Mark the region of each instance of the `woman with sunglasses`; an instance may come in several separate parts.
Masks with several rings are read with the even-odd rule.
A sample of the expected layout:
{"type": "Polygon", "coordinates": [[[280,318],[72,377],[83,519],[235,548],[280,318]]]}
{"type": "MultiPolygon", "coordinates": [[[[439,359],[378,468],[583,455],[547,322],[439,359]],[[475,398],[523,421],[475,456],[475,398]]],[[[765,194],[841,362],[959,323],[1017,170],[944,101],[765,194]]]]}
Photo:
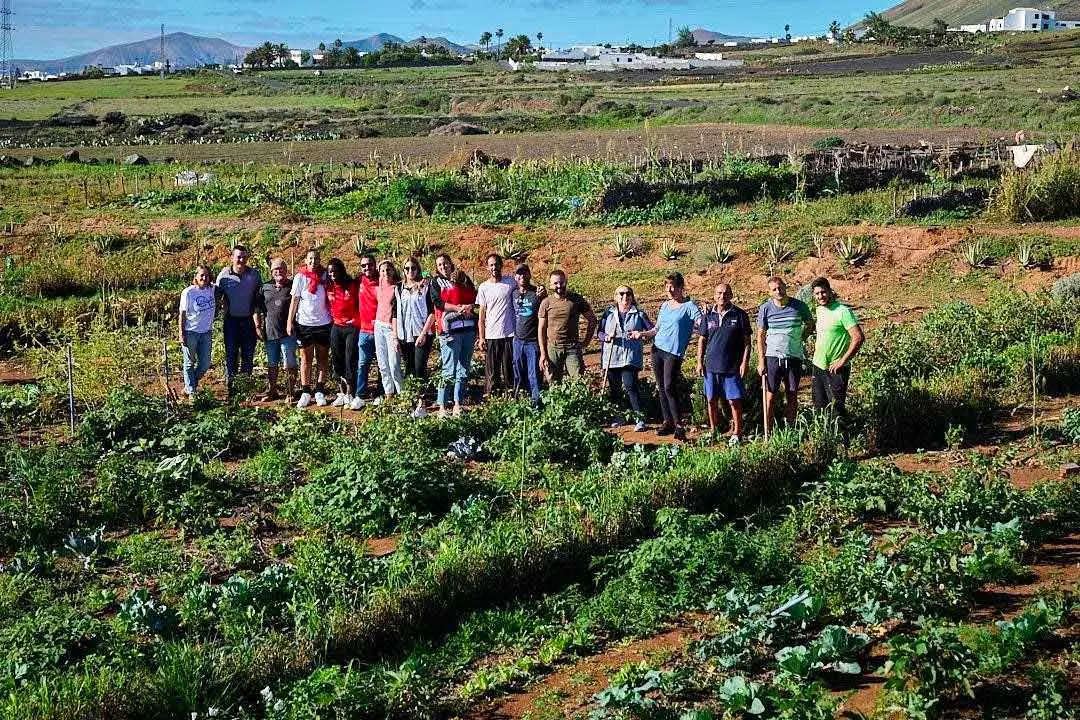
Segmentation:
{"type": "Polygon", "coordinates": [[[423,278],[419,260],[410,256],[403,265],[404,279],[397,288],[396,306],[397,336],[401,353],[404,376],[426,380],[428,363],[433,338],[434,318],[434,308],[430,305],[427,284],[423,278]]]}
{"type": "MultiPolygon", "coordinates": [[[[645,429],[644,412],[638,390],[638,378],[643,362],[643,343],[640,337],[631,338],[629,334],[651,330],[653,326],[646,313],[637,306],[633,289],[627,286],[620,286],[615,292],[612,305],[605,311],[599,322],[597,335],[601,345],[601,358],[609,393],[613,404],[619,406],[621,399],[620,395],[625,395],[635,421],[635,432],[641,432],[645,429]]],[[[618,417],[612,421],[612,427],[624,425],[624,418],[618,417]]]]}
{"type": "Polygon", "coordinates": [[[328,261],[326,291],[333,324],[330,331],[330,348],[333,371],[337,377],[339,390],[338,395],[330,406],[337,407],[351,406],[355,395],[355,383],[358,367],[358,347],[356,318],[358,311],[358,298],[357,283],[348,273],[342,260],[335,257],[328,261]]]}

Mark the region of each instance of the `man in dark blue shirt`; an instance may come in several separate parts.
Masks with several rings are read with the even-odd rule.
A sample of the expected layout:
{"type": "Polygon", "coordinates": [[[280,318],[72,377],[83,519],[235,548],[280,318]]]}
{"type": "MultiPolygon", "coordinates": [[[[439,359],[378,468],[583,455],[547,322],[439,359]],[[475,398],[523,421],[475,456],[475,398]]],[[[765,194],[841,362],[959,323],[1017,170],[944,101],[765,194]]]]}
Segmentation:
{"type": "Polygon", "coordinates": [[[715,306],[698,319],[695,330],[699,336],[697,363],[697,373],[704,378],[704,387],[711,430],[716,433],[720,415],[719,402],[722,395],[729,402],[732,412],[730,444],[738,444],[742,433],[744,385],[743,381],[748,369],[752,332],[750,321],[746,312],[732,304],[733,294],[730,285],[723,283],[716,286],[714,293],[715,306]]]}

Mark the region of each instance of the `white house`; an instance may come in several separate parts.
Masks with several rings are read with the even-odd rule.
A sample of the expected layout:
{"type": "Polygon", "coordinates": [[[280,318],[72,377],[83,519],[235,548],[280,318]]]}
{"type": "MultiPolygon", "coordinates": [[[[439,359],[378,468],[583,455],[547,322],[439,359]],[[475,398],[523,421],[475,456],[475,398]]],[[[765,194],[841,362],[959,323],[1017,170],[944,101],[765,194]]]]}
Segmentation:
{"type": "Polygon", "coordinates": [[[990,32],[1033,32],[1053,30],[1057,29],[1054,11],[1028,7],[1012,8],[1003,18],[994,18],[990,20],[990,32]]]}
{"type": "Polygon", "coordinates": [[[1080,29],[1080,20],[1056,20],[1055,29],[1058,30],[1080,29]]]}

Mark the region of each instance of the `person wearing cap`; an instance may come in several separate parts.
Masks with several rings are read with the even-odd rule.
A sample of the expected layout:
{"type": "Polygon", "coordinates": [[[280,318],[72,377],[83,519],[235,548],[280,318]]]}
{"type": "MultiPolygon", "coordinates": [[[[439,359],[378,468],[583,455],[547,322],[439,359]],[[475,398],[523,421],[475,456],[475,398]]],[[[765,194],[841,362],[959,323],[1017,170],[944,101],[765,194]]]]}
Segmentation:
{"type": "Polygon", "coordinates": [[[513,297],[517,284],[514,277],[502,274],[504,261],[498,253],[490,253],[485,260],[489,276],[478,288],[476,300],[479,310],[477,325],[480,349],[485,353],[485,369],[486,391],[488,395],[500,390],[509,390],[513,384],[513,343],[515,323],[515,315],[513,307],[513,297]]]}
{"type": "Polygon", "coordinates": [[[286,370],[286,397],[296,400],[298,365],[296,338],[287,332],[292,289],[287,262],[281,257],[271,260],[271,280],[263,284],[255,298],[254,319],[258,339],[264,343],[267,366],[267,392],[261,397],[261,401],[273,401],[281,398],[278,387],[280,365],[284,363],[286,370]]]}
{"type": "Polygon", "coordinates": [[[514,277],[516,286],[512,299],[515,318],[513,345],[514,391],[515,399],[523,390],[527,381],[531,399],[534,406],[539,404],[541,391],[540,352],[538,340],[538,310],[543,296],[539,288],[531,283],[531,270],[527,264],[521,263],[515,269],[514,277]]]}
{"type": "MultiPolygon", "coordinates": [[[[628,286],[621,286],[614,292],[613,303],[600,318],[597,335],[601,345],[601,360],[605,373],[605,379],[612,403],[619,406],[621,394],[625,396],[635,419],[635,432],[645,431],[644,409],[639,396],[638,377],[643,365],[643,344],[640,338],[630,339],[629,333],[650,330],[653,326],[646,313],[637,305],[633,289],[628,286]]],[[[623,425],[623,418],[614,418],[612,428],[623,425]]]]}
{"type": "Polygon", "coordinates": [[[248,267],[249,251],[245,246],[237,245],[232,250],[230,263],[220,271],[216,283],[217,292],[224,302],[223,336],[225,351],[225,378],[228,394],[232,394],[232,380],[238,374],[251,375],[257,338],[254,316],[255,299],[263,283],[258,270],[248,267]]]}

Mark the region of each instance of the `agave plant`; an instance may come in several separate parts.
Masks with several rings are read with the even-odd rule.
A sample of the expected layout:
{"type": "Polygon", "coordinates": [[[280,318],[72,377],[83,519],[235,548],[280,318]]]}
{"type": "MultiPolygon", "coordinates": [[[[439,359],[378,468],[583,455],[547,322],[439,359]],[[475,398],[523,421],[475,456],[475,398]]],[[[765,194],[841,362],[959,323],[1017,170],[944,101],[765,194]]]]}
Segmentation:
{"type": "Polygon", "coordinates": [[[515,261],[522,261],[525,257],[525,250],[518,245],[513,236],[508,235],[500,238],[499,245],[499,254],[506,260],[515,261]]]}
{"type": "Polygon", "coordinates": [[[429,246],[425,238],[419,233],[417,233],[405,243],[404,249],[409,256],[421,258],[428,252],[429,246]]]}
{"type": "Polygon", "coordinates": [[[613,237],[611,245],[617,260],[625,260],[635,256],[640,252],[641,244],[636,240],[618,231],[613,237]]]}
{"type": "Polygon", "coordinates": [[[985,242],[981,240],[975,240],[966,244],[963,249],[963,253],[966,263],[972,268],[984,268],[991,264],[991,259],[987,251],[985,242]]]}
{"type": "Polygon", "coordinates": [[[810,239],[813,246],[813,252],[815,257],[820,258],[824,258],[827,245],[827,241],[824,235],[820,234],[813,234],[810,239]]]}
{"type": "Polygon", "coordinates": [[[725,241],[717,240],[714,245],[713,258],[717,263],[724,264],[731,262],[735,256],[731,244],[725,241]]]}
{"type": "Polygon", "coordinates": [[[671,261],[677,260],[680,254],[680,252],[674,240],[666,240],[661,245],[659,251],[660,255],[664,260],[671,261]]]}
{"type": "Polygon", "coordinates": [[[163,254],[171,254],[180,251],[184,249],[185,244],[182,238],[178,236],[171,235],[165,231],[161,231],[158,238],[159,251],[163,254]]]}
{"type": "Polygon", "coordinates": [[[362,257],[372,252],[372,247],[366,235],[357,235],[353,241],[353,248],[354,252],[357,257],[362,257]]]}
{"type": "Polygon", "coordinates": [[[95,235],[90,238],[89,243],[92,248],[100,255],[104,255],[115,249],[119,244],[118,237],[111,235],[95,235]]]}
{"type": "Polygon", "coordinates": [[[837,258],[842,265],[856,266],[861,264],[869,258],[872,253],[872,249],[870,244],[865,238],[859,238],[849,237],[836,242],[835,249],[837,258]]]}
{"type": "Polygon", "coordinates": [[[791,257],[794,252],[781,236],[777,236],[766,243],[766,257],[770,266],[775,266],[779,265],[791,257]]]}

